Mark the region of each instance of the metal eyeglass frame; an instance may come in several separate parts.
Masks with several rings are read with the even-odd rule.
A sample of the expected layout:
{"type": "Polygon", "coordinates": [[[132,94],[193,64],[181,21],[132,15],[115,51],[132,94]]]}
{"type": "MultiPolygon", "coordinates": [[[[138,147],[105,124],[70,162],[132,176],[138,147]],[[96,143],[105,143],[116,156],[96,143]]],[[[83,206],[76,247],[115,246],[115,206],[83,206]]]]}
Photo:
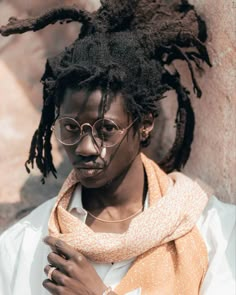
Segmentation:
{"type": "MultiPolygon", "coordinates": [[[[83,134],[83,127],[85,126],[89,126],[92,132],[91,133],[93,140],[96,144],[98,147],[99,145],[96,140],[94,135],[93,128],[96,123],[105,119],[110,121],[120,130],[116,130],[119,131],[121,135],[126,131],[136,122],[138,118],[135,118],[128,126],[124,128],[120,128],[113,120],[106,118],[102,119],[102,118],[95,121],[92,126],[90,123],[83,123],[81,126],[74,118],[68,117],[60,117],[62,118],[57,118],[57,119],[51,129],[54,133],[57,140],[62,144],[66,146],[72,146],[79,143],[80,141],[88,132],[86,132],[86,134],[83,134]],[[63,119],[69,119],[73,121],[77,124],[80,129],[80,136],[77,141],[71,144],[69,144],[62,142],[56,135],[55,128],[55,124],[58,120],[58,122],[63,119]]],[[[119,142],[118,140],[118,142],[108,146],[104,145],[102,146],[108,147],[112,147],[118,144],[119,142]]]]}

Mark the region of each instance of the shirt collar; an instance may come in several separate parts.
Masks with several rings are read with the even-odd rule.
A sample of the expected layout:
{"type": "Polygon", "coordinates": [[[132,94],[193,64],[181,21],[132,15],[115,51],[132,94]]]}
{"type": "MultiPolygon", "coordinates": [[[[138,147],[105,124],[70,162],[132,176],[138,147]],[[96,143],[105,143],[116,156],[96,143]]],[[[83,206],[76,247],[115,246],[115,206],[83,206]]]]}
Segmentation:
{"type": "Polygon", "coordinates": [[[83,208],[82,199],[82,188],[80,184],[78,184],[75,190],[72,195],[72,197],[70,203],[68,207],[68,211],[74,216],[81,220],[84,224],[85,223],[87,216],[87,211],[83,208]]]}
{"type": "Polygon", "coordinates": [[[68,207],[68,211],[70,211],[75,208],[83,208],[82,199],[82,188],[80,184],[78,184],[75,189],[72,195],[72,197],[68,207]]]}
{"type": "MultiPolygon", "coordinates": [[[[72,196],[71,201],[68,207],[68,211],[73,215],[75,216],[85,223],[88,214],[87,211],[83,208],[82,199],[82,188],[80,184],[78,184],[72,196]]],[[[148,192],[144,203],[144,210],[145,210],[149,207],[148,202],[149,204],[149,199],[148,192]]]]}

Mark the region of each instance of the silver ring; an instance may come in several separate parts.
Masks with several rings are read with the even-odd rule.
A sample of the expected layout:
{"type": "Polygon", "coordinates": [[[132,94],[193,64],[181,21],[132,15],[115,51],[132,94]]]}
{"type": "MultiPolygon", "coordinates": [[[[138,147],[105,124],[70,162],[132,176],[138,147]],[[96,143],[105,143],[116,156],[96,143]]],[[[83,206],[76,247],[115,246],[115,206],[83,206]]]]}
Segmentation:
{"type": "Polygon", "coordinates": [[[52,276],[53,272],[58,268],[54,267],[50,267],[49,271],[48,272],[47,276],[49,280],[52,280],[52,276]]]}

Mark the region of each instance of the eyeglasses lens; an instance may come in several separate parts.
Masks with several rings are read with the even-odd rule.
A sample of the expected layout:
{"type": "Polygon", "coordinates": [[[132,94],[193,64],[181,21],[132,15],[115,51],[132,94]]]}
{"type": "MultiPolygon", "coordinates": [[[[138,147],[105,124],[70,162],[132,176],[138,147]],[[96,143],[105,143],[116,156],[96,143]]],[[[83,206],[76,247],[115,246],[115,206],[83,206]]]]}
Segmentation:
{"type": "Polygon", "coordinates": [[[95,122],[93,126],[87,123],[80,126],[78,122],[71,118],[61,118],[56,121],[54,127],[54,131],[55,135],[59,142],[65,145],[73,145],[79,142],[82,137],[86,134],[89,133],[88,130],[90,128],[90,135],[92,127],[92,134],[93,138],[98,146],[110,147],[118,143],[121,138],[123,133],[120,129],[116,124],[116,123],[111,120],[107,119],[100,119],[95,122]],[[89,128],[84,128],[88,126],[89,128]],[[82,131],[81,129],[82,126],[82,131]]]}

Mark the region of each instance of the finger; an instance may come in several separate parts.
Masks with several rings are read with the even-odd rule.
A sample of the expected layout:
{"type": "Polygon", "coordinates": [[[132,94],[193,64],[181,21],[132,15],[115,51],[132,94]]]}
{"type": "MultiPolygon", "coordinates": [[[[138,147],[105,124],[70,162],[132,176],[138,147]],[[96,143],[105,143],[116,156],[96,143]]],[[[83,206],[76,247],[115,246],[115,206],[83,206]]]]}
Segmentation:
{"type": "Polygon", "coordinates": [[[69,245],[61,240],[55,238],[50,236],[47,236],[44,240],[44,242],[53,248],[54,252],[59,253],[57,254],[63,255],[68,259],[72,259],[78,262],[82,262],[85,258],[82,254],[77,252],[74,248],[69,245]]]}
{"type": "MultiPolygon", "coordinates": [[[[69,279],[70,281],[69,277],[62,273],[60,270],[56,269],[55,269],[51,275],[52,280],[54,284],[56,283],[57,285],[66,286],[70,285],[69,279]]],[[[48,264],[46,267],[45,265],[44,271],[47,276],[48,276],[48,273],[51,268],[50,264],[49,266],[48,264]]]]}
{"type": "Polygon", "coordinates": [[[46,244],[52,248],[56,249],[55,248],[55,245],[58,239],[50,236],[46,236],[43,240],[45,244],[46,244]]]}
{"type": "Polygon", "coordinates": [[[58,295],[63,294],[67,294],[65,289],[64,286],[57,285],[52,281],[48,279],[46,280],[44,280],[42,284],[43,284],[44,288],[46,289],[52,294],[58,295]]]}
{"type": "Polygon", "coordinates": [[[58,239],[48,236],[46,236],[43,240],[43,242],[49,246],[52,250],[52,251],[56,251],[55,244],[57,240],[58,239]]]}
{"type": "Polygon", "coordinates": [[[67,260],[63,258],[59,255],[53,252],[51,252],[47,257],[49,264],[50,262],[49,269],[47,268],[46,267],[47,274],[51,265],[51,267],[56,267],[62,273],[70,277],[75,277],[79,270],[83,268],[84,267],[74,260],[74,258],[72,259],[67,260]]]}
{"type": "Polygon", "coordinates": [[[65,268],[66,262],[68,260],[66,260],[62,257],[56,253],[54,252],[50,252],[52,253],[49,253],[47,258],[49,263],[57,268],[61,269],[61,270],[65,268]]]}
{"type": "MultiPolygon", "coordinates": [[[[55,267],[62,273],[71,278],[75,278],[78,277],[78,273],[81,271],[82,271],[84,265],[79,262],[75,261],[76,258],[71,259],[73,258],[67,260],[63,258],[59,255],[53,252],[51,252],[48,256],[48,262],[50,263],[49,268],[48,267],[45,267],[46,271],[45,271],[47,275],[50,268],[51,267],[55,267]]],[[[55,272],[54,270],[53,273],[55,272]]]]}
{"type": "Polygon", "coordinates": [[[45,245],[46,243],[51,248],[53,252],[58,254],[64,258],[68,259],[71,258],[67,255],[66,257],[61,250],[60,245],[61,241],[59,239],[52,237],[47,236],[47,237],[44,238],[45,245]]]}
{"type": "Polygon", "coordinates": [[[56,270],[56,268],[54,266],[50,265],[46,265],[44,269],[44,271],[49,280],[53,280],[53,274],[56,270]],[[50,275],[49,277],[49,272],[52,271],[50,275]]]}
{"type": "Polygon", "coordinates": [[[54,252],[68,256],[74,252],[72,251],[76,251],[73,248],[61,240],[50,236],[48,236],[44,238],[44,242],[52,248],[54,252]]]}

